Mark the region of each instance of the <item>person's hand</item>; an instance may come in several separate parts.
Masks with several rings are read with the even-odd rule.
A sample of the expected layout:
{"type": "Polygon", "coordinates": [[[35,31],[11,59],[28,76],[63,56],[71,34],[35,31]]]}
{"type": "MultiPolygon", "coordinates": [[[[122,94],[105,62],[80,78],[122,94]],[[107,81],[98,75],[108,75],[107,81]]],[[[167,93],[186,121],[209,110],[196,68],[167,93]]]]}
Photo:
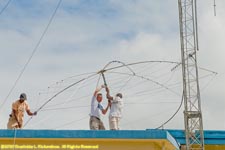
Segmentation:
{"type": "Polygon", "coordinates": [[[112,104],[110,100],[108,100],[108,106],[111,107],[111,103],[112,104]]]}
{"type": "Polygon", "coordinates": [[[22,125],[19,121],[18,123],[18,127],[21,128],[22,126],[22,125]]]}
{"type": "Polygon", "coordinates": [[[33,116],[36,116],[37,115],[37,111],[36,110],[33,114],[33,116]]]}
{"type": "Polygon", "coordinates": [[[110,88],[106,87],[106,92],[109,93],[109,89],[110,88]]]}

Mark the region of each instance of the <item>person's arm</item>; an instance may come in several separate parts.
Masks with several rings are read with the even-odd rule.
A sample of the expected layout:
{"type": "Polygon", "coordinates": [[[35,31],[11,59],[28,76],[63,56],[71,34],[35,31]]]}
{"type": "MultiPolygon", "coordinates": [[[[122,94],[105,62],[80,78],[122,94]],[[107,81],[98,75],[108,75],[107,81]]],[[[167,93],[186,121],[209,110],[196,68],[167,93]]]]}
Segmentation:
{"type": "Polygon", "coordinates": [[[104,85],[100,85],[102,86],[97,88],[96,89],[94,93],[95,98],[100,90],[101,91],[102,88],[106,88],[105,87],[104,85]]]}
{"type": "Polygon", "coordinates": [[[106,92],[107,92],[106,96],[109,101],[113,100],[113,97],[111,96],[110,95],[109,89],[110,88],[106,87],[106,92]]]}
{"type": "Polygon", "coordinates": [[[29,116],[33,116],[37,115],[37,112],[36,111],[32,113],[29,109],[26,111],[29,116]]]}
{"type": "Polygon", "coordinates": [[[27,114],[30,116],[38,115],[37,114],[37,112],[36,111],[32,113],[30,110],[30,108],[28,104],[26,103],[24,104],[27,106],[25,106],[27,114]]]}
{"type": "Polygon", "coordinates": [[[111,103],[109,101],[108,104],[106,108],[101,110],[103,112],[101,113],[105,115],[107,113],[109,106],[110,108],[111,103]]]}

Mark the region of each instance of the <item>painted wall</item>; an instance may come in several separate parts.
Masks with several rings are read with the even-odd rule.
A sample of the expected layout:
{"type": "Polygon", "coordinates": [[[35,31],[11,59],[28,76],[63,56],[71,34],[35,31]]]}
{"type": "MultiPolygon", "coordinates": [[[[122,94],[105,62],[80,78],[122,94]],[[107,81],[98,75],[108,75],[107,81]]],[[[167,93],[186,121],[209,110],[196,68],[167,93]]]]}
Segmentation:
{"type": "Polygon", "coordinates": [[[175,150],[178,146],[174,143],[175,139],[173,139],[171,135],[166,131],[148,131],[144,130],[136,131],[93,131],[63,130],[0,130],[0,150],[14,150],[14,148],[22,150],[28,149],[45,150],[64,150],[62,149],[69,150],[138,150],[175,150]]]}
{"type": "Polygon", "coordinates": [[[63,139],[55,139],[29,138],[24,139],[19,138],[15,140],[13,139],[8,139],[4,138],[6,139],[0,139],[0,143],[1,150],[7,149],[8,150],[13,150],[15,145],[15,148],[20,149],[27,149],[48,150],[52,149],[59,150],[67,149],[72,150],[138,150],[163,150],[161,149],[168,150],[174,150],[175,148],[173,145],[166,140],[154,140],[126,139],[75,139],[77,138],[69,139],[71,138],[63,139]]]}
{"type": "MultiPolygon", "coordinates": [[[[63,149],[72,150],[136,150],[172,150],[179,149],[179,145],[181,145],[181,149],[185,150],[185,135],[183,130],[148,130],[131,130],[109,131],[72,130],[0,130],[0,150],[13,150],[16,145],[18,150],[32,149],[43,150],[63,149]]],[[[205,150],[225,150],[225,131],[216,131],[212,130],[210,131],[204,131],[205,145],[205,150]]]]}

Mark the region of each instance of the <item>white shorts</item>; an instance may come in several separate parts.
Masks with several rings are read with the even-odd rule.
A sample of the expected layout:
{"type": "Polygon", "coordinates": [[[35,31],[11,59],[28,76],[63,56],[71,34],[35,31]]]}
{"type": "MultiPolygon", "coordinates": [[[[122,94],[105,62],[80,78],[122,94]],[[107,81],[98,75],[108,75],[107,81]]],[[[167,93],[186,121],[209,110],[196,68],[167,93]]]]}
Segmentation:
{"type": "Polygon", "coordinates": [[[114,117],[110,116],[109,119],[109,124],[110,130],[119,130],[120,128],[120,117],[114,117]]]}

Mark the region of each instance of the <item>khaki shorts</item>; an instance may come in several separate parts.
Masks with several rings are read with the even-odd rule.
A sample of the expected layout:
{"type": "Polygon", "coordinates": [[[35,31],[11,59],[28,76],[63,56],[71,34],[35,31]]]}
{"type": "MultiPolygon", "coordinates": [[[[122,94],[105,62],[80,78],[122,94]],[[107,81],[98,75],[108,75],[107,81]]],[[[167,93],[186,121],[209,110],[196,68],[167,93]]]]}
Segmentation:
{"type": "Polygon", "coordinates": [[[89,125],[91,130],[105,130],[105,128],[103,122],[98,118],[94,116],[91,116],[90,118],[89,125]]]}
{"type": "Polygon", "coordinates": [[[119,130],[120,128],[120,123],[119,125],[120,121],[120,118],[118,117],[114,117],[110,116],[109,119],[109,124],[110,130],[119,130]]]}
{"type": "MultiPolygon", "coordinates": [[[[19,129],[18,123],[17,122],[15,118],[16,117],[10,117],[7,124],[7,129],[16,129],[14,128],[19,129]]],[[[22,125],[21,126],[22,128],[22,125]]]]}

